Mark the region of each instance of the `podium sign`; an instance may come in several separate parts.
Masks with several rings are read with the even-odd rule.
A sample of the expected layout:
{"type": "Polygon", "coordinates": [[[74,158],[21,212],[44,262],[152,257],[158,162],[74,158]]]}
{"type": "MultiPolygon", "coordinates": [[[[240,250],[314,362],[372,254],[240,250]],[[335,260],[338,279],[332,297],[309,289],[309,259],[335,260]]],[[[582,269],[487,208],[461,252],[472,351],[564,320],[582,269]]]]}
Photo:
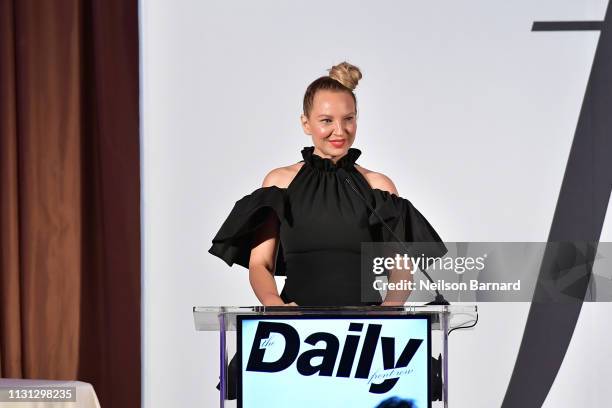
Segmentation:
{"type": "Polygon", "coordinates": [[[411,406],[415,408],[448,408],[448,332],[454,328],[463,327],[475,321],[477,310],[475,306],[459,305],[423,305],[417,306],[383,307],[379,306],[329,307],[252,306],[248,307],[193,307],[195,328],[199,331],[219,332],[220,407],[293,407],[321,407],[382,408],[388,406],[411,406]]]}
{"type": "Polygon", "coordinates": [[[239,373],[238,378],[238,406],[244,408],[261,407],[264,400],[267,408],[285,407],[348,406],[355,408],[373,408],[393,397],[412,402],[413,406],[423,408],[430,407],[430,387],[431,323],[428,315],[379,315],[375,316],[326,314],[322,315],[287,315],[279,316],[237,315],[239,373]]]}

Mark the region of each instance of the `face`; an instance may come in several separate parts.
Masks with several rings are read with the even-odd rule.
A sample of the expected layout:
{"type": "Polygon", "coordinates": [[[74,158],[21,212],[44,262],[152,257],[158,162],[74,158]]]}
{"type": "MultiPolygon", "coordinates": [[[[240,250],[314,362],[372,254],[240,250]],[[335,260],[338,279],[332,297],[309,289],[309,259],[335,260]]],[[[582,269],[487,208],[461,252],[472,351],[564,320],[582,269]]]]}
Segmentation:
{"type": "Polygon", "coordinates": [[[312,141],[315,148],[314,153],[322,157],[331,159],[335,161],[346,154],[353,143],[355,138],[357,127],[356,107],[352,97],[348,92],[323,90],[315,93],[311,111],[308,117],[302,114],[301,119],[304,132],[312,137],[312,141]]]}

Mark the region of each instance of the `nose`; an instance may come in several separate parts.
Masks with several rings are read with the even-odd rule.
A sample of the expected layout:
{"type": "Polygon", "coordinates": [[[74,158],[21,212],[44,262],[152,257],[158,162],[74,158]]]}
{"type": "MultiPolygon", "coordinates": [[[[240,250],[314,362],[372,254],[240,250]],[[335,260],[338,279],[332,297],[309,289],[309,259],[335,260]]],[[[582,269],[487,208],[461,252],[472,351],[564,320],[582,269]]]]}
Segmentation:
{"type": "Polygon", "coordinates": [[[344,129],[341,121],[337,121],[334,127],[334,129],[333,134],[337,136],[342,136],[344,133],[344,129]]]}

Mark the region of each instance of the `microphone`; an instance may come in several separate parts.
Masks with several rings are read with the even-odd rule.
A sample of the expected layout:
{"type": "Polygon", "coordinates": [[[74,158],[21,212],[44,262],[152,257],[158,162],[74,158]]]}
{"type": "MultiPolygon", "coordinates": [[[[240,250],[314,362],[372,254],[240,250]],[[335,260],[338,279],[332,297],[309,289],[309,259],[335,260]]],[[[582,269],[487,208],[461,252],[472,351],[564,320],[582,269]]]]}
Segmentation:
{"type": "MultiPolygon", "coordinates": [[[[409,248],[395,233],[392,228],[388,225],[380,214],[371,205],[368,201],[358,190],[351,181],[349,176],[345,169],[339,168],[337,171],[338,176],[345,181],[356,194],[366,205],[369,210],[376,215],[384,227],[388,230],[399,245],[408,253],[411,252],[409,248]]],[[[427,305],[448,305],[450,304],[439,291],[436,287],[435,290],[436,296],[432,302],[427,303],[427,305]]],[[[423,267],[419,266],[420,270],[431,283],[435,284],[434,280],[430,276],[423,267]]]]}

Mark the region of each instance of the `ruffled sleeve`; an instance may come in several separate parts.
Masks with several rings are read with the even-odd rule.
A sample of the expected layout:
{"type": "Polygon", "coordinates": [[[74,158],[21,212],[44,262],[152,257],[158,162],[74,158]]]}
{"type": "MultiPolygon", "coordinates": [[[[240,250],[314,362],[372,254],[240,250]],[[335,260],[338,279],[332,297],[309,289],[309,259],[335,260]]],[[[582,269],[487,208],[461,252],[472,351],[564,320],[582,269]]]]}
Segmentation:
{"type": "Polygon", "coordinates": [[[394,242],[398,239],[409,244],[412,256],[424,255],[431,258],[444,256],[448,251],[439,235],[423,215],[408,200],[383,190],[373,189],[373,207],[377,211],[370,214],[369,221],[370,226],[377,230],[380,238],[384,242],[394,242]],[[380,218],[393,230],[393,234],[385,228],[380,218]]]}
{"type": "MultiPolygon", "coordinates": [[[[237,201],[229,215],[214,238],[209,253],[218,257],[231,266],[235,263],[244,267],[248,268],[252,244],[255,237],[255,233],[262,225],[272,211],[281,221],[288,218],[284,189],[273,186],[271,187],[263,187],[237,201]]],[[[275,275],[283,275],[285,270],[282,247],[279,247],[276,262],[275,275]]]]}

